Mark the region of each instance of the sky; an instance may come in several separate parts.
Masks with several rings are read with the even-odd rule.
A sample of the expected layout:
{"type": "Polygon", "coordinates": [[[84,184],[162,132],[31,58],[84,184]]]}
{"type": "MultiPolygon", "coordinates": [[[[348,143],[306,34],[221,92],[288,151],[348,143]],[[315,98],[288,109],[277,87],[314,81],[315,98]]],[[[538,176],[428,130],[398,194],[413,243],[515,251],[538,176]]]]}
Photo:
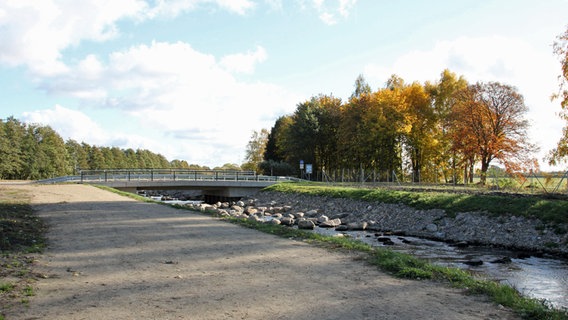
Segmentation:
{"type": "Polygon", "coordinates": [[[541,147],[537,155],[543,170],[565,170],[566,165],[550,168],[543,159],[559,140],[564,124],[559,117],[560,103],[549,99],[559,88],[560,63],[552,48],[553,41],[568,28],[568,0],[433,0],[429,1],[333,0],[0,0],[0,120],[12,116],[24,122],[52,126],[65,140],[72,139],[92,145],[151,150],[171,160],[177,159],[211,167],[244,162],[246,146],[254,131],[271,128],[278,117],[292,113],[299,103],[319,94],[330,94],[346,101],[353,91],[356,76],[363,75],[374,91],[383,87],[392,73],[402,77],[407,83],[437,81],[446,68],[472,83],[496,81],[513,86],[524,96],[531,128],[528,132],[532,142],[541,147]]]}

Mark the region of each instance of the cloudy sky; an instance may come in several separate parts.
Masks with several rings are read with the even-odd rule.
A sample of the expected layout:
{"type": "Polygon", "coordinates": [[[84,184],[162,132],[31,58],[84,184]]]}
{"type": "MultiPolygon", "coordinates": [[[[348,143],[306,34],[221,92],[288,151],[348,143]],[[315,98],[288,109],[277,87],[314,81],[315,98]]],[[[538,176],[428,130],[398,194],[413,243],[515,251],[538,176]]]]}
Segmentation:
{"type": "Polygon", "coordinates": [[[531,139],[541,147],[540,158],[553,148],[561,133],[563,123],[558,119],[559,103],[550,101],[549,96],[558,90],[559,60],[552,54],[552,42],[568,25],[568,0],[476,0],[389,1],[377,0],[0,0],[0,118],[15,117],[25,122],[50,125],[64,137],[93,145],[148,149],[162,154],[170,160],[177,159],[212,167],[228,163],[243,163],[245,147],[253,131],[271,127],[277,117],[294,111],[298,103],[318,94],[332,94],[345,100],[351,94],[356,77],[362,73],[374,90],[383,86],[390,74],[397,74],[407,82],[437,80],[445,67],[470,81],[498,81],[517,87],[530,110],[528,117],[532,122],[531,139]]]}

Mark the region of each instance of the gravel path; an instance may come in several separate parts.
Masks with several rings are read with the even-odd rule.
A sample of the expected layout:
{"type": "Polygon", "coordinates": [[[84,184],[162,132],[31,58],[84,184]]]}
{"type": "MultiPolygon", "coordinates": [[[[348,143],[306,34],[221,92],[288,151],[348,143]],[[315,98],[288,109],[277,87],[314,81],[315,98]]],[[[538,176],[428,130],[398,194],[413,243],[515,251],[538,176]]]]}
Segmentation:
{"type": "Polygon", "coordinates": [[[86,185],[11,185],[7,187],[25,189],[33,194],[33,203],[41,217],[45,218],[50,226],[49,247],[39,259],[37,271],[49,276],[36,283],[36,294],[22,310],[11,310],[6,319],[351,319],[516,319],[510,312],[480,297],[466,296],[460,291],[427,281],[409,281],[396,279],[359,260],[353,255],[333,252],[298,241],[280,238],[227,223],[211,217],[154,204],[139,202],[86,185]]]}

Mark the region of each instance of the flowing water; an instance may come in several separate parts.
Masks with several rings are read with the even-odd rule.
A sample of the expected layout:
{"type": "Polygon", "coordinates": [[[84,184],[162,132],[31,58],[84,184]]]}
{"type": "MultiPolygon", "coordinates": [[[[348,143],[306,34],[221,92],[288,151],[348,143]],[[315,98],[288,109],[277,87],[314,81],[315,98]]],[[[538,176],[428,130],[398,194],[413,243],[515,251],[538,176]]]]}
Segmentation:
{"type": "MultiPolygon", "coordinates": [[[[340,234],[344,234],[374,246],[386,247],[392,250],[410,254],[428,260],[432,263],[440,265],[465,269],[480,277],[499,281],[513,287],[526,296],[544,300],[556,308],[563,309],[568,309],[568,260],[546,255],[535,256],[530,253],[483,246],[472,246],[460,247],[443,242],[408,236],[383,236],[371,231],[351,231],[339,232],[332,229],[315,227],[314,232],[331,236],[340,234]],[[387,237],[392,243],[384,242],[387,237]],[[379,237],[383,242],[379,241],[379,237]]],[[[171,204],[201,203],[201,201],[175,201],[164,201],[171,204]]]]}
{"type": "MultiPolygon", "coordinates": [[[[379,237],[383,242],[378,241],[378,233],[363,231],[347,231],[342,233],[374,246],[387,247],[395,251],[407,253],[428,260],[432,263],[440,265],[462,268],[470,271],[478,276],[502,282],[512,286],[526,296],[545,300],[556,308],[563,308],[568,309],[568,260],[560,259],[556,257],[544,255],[533,256],[529,253],[481,246],[474,246],[460,247],[443,242],[407,236],[383,236],[379,237]],[[385,245],[387,237],[393,243],[385,245]]],[[[336,235],[340,233],[332,229],[316,228],[313,231],[328,235],[336,235]]]]}

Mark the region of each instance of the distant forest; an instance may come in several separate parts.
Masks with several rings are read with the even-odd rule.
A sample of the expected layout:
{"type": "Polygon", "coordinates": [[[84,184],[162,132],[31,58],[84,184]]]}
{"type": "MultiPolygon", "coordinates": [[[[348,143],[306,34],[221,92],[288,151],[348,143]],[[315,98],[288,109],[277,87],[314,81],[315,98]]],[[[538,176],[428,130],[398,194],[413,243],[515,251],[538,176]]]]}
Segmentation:
{"type": "MultiPolygon", "coordinates": [[[[121,149],[117,147],[102,147],[72,140],[64,141],[62,137],[49,126],[23,123],[12,117],[4,120],[0,119],[0,179],[19,180],[34,180],[69,175],[78,174],[80,170],[99,169],[161,168],[211,169],[208,167],[190,164],[183,160],[168,161],[163,155],[142,149],[121,149]]],[[[241,169],[237,165],[227,164],[218,169],[241,169]]]]}

